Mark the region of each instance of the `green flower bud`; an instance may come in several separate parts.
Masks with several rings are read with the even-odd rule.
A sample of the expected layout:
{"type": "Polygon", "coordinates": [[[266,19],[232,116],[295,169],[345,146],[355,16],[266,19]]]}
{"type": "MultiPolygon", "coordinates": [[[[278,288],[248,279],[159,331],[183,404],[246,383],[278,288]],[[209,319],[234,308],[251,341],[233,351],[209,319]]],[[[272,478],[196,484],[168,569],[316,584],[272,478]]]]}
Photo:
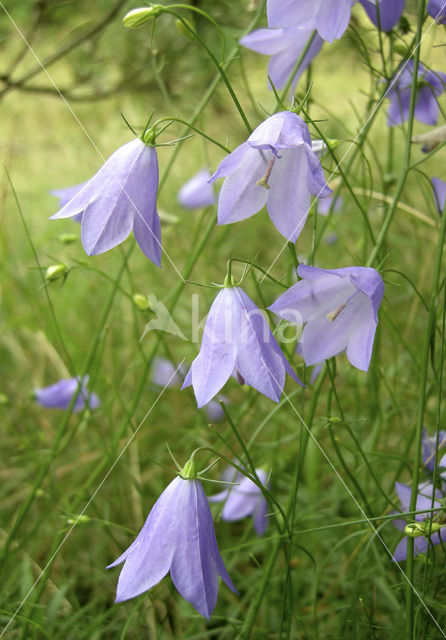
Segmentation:
{"type": "Polygon", "coordinates": [[[182,469],[180,473],[181,477],[184,479],[195,479],[197,476],[195,463],[192,456],[186,463],[182,469]]]}
{"type": "Polygon", "coordinates": [[[134,304],[138,309],[142,311],[146,311],[150,309],[150,305],[148,300],[148,296],[147,296],[143,294],[137,293],[133,295],[132,299],[134,304]]]}
{"type": "Polygon", "coordinates": [[[426,521],[424,522],[419,522],[407,524],[403,532],[409,537],[417,537],[426,536],[430,533],[432,534],[438,531],[443,527],[439,523],[433,522],[431,523],[426,521]]]}
{"type": "Polygon", "coordinates": [[[71,518],[67,519],[67,524],[71,526],[77,524],[75,525],[85,524],[89,523],[91,519],[89,516],[85,515],[81,515],[76,518],[71,518]]]}
{"type": "Polygon", "coordinates": [[[383,177],[383,183],[385,187],[390,187],[394,185],[396,183],[397,179],[397,175],[393,173],[385,173],[383,177]]]}
{"type": "Polygon", "coordinates": [[[192,24],[187,20],[183,19],[183,20],[178,19],[175,21],[175,25],[178,32],[190,40],[195,41],[195,38],[191,32],[186,26],[185,24],[186,22],[189,27],[193,32],[195,30],[192,24]]]}
{"type": "Polygon", "coordinates": [[[58,239],[63,244],[69,245],[77,241],[78,239],[78,235],[73,233],[69,233],[67,234],[61,234],[58,239]]]}
{"type": "Polygon", "coordinates": [[[134,29],[138,28],[142,26],[147,22],[156,17],[161,13],[160,8],[162,9],[161,5],[154,5],[150,7],[141,8],[137,8],[128,12],[122,19],[123,24],[126,28],[130,28],[134,29]]]}
{"type": "Polygon", "coordinates": [[[1,392],[0,393],[0,406],[6,406],[10,404],[10,398],[5,394],[1,392]]]}
{"type": "Polygon", "coordinates": [[[55,281],[61,278],[66,276],[68,272],[68,266],[63,263],[57,263],[59,264],[52,265],[47,268],[45,275],[45,279],[49,282],[55,281]]]}

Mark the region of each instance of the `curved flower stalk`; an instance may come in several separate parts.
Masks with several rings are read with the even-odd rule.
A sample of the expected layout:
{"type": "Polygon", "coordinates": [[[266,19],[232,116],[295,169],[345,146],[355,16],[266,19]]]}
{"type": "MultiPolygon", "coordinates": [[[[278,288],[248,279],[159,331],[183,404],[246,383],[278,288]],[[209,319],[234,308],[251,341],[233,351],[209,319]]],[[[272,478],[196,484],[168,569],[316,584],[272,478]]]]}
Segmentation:
{"type": "Polygon", "coordinates": [[[184,208],[192,210],[212,205],[215,203],[215,197],[212,185],[208,182],[211,176],[207,169],[202,169],[181,187],[178,193],[178,201],[184,208]]]}
{"type": "MultiPolygon", "coordinates": [[[[231,468],[228,468],[223,476],[225,481],[239,483],[235,486],[232,486],[208,498],[209,502],[214,503],[224,503],[221,514],[221,518],[225,521],[238,521],[250,516],[252,517],[255,530],[260,537],[265,531],[268,524],[267,514],[268,510],[268,505],[259,487],[247,477],[231,468]]],[[[256,473],[263,486],[267,487],[268,475],[264,469],[256,469],[256,473]]]]}
{"type": "MultiPolygon", "coordinates": [[[[414,117],[424,124],[433,125],[437,123],[439,111],[437,99],[445,90],[446,82],[446,74],[442,72],[433,72],[425,69],[421,62],[418,69],[417,90],[414,117]]],[[[387,114],[387,122],[388,126],[393,126],[401,124],[407,120],[409,116],[411,90],[413,75],[413,61],[409,60],[397,78],[396,82],[392,83],[387,96],[390,100],[390,103],[387,114]]]]}
{"type": "Polygon", "coordinates": [[[161,228],[156,206],[158,180],[158,162],[155,148],[146,144],[138,138],[122,146],[112,154],[101,168],[51,219],[66,218],[82,214],[81,235],[83,246],[88,255],[100,254],[123,242],[132,230],[138,244],[145,255],[159,267],[161,260],[161,228]]]}
{"type": "MultiPolygon", "coordinates": [[[[293,77],[290,87],[290,93],[293,93],[302,74],[322,48],[324,40],[317,34],[313,35],[314,29],[305,24],[294,26],[259,29],[254,31],[241,39],[239,43],[247,48],[261,54],[271,56],[268,67],[268,75],[277,91],[283,89],[309,42],[308,48],[298,68],[293,77]]],[[[268,80],[269,88],[271,88],[271,84],[268,80]]]]}
{"type": "Polygon", "coordinates": [[[436,177],[431,178],[431,179],[436,208],[439,214],[442,215],[444,210],[446,198],[446,182],[436,177]]]}
{"type": "Polygon", "coordinates": [[[190,462],[182,469],[181,474],[170,483],[155,503],[142,529],[135,540],[125,552],[107,568],[111,568],[124,563],[118,580],[116,602],[121,602],[135,597],[150,589],[163,579],[169,571],[173,582],[182,597],[193,605],[197,612],[209,619],[217,602],[219,575],[233,592],[238,593],[225,567],[218,549],[210,508],[202,486],[193,469],[185,472],[190,462]]]}
{"type": "Polygon", "coordinates": [[[311,267],[301,264],[296,272],[303,279],[288,289],[269,309],[280,317],[294,323],[306,323],[301,338],[303,356],[307,366],[319,363],[346,350],[348,358],[352,365],[367,372],[370,363],[378,318],[377,314],[384,292],[384,284],[380,275],[375,269],[366,267],[351,267],[331,270],[311,267]]]}
{"type": "Polygon", "coordinates": [[[446,5],[445,0],[429,0],[427,4],[427,13],[439,24],[444,24],[446,21],[446,5]]]}
{"type": "Polygon", "coordinates": [[[405,0],[359,0],[369,18],[376,27],[380,27],[382,31],[390,31],[398,24],[405,7],[405,0]]]}
{"type": "Polygon", "coordinates": [[[246,219],[261,210],[265,204],[272,222],[281,234],[289,241],[295,242],[302,230],[309,212],[312,195],[322,199],[332,193],[326,183],[321,165],[317,156],[312,149],[310,136],[306,123],[294,112],[286,111],[271,116],[257,127],[245,142],[238,147],[221,162],[211,181],[225,177],[218,199],[218,224],[227,224],[246,219]]]}
{"type": "Polygon", "coordinates": [[[213,303],[208,314],[199,353],[193,362],[184,382],[182,389],[192,385],[199,408],[207,404],[220,390],[232,374],[242,384],[248,384],[274,401],[278,402],[282,393],[287,372],[297,382],[301,384],[281,350],[270,329],[262,313],[248,296],[240,287],[228,286],[223,288],[218,294],[213,303]]]}
{"type": "Polygon", "coordinates": [[[70,405],[75,394],[77,394],[73,409],[74,412],[79,412],[88,404],[88,408],[92,410],[100,406],[100,402],[98,396],[94,393],[89,391],[87,387],[89,376],[86,375],[82,377],[81,385],[79,385],[80,378],[76,377],[68,379],[63,379],[47,387],[35,389],[34,394],[36,401],[44,407],[48,408],[67,409],[70,405]]]}
{"type": "Polygon", "coordinates": [[[341,38],[349,23],[352,8],[356,0],[268,0],[267,7],[268,27],[280,27],[288,25],[297,25],[308,24],[310,30],[316,29],[321,38],[331,43],[336,39],[341,38]]]}
{"type": "MultiPolygon", "coordinates": [[[[444,495],[437,489],[435,491],[435,499],[432,503],[433,485],[429,484],[425,484],[418,488],[416,507],[416,511],[427,511],[433,508],[441,510],[433,513],[432,520],[429,513],[421,513],[414,516],[415,524],[407,524],[405,520],[399,519],[392,521],[393,525],[400,530],[405,532],[406,535],[398,544],[393,555],[393,560],[399,562],[407,559],[407,535],[414,538],[414,555],[426,552],[430,545],[435,545],[446,542],[446,527],[444,528],[439,524],[442,519],[442,503],[439,501],[444,499],[444,495]]],[[[411,486],[397,482],[395,484],[397,493],[401,503],[401,507],[403,511],[410,511],[411,493],[411,486]]]]}

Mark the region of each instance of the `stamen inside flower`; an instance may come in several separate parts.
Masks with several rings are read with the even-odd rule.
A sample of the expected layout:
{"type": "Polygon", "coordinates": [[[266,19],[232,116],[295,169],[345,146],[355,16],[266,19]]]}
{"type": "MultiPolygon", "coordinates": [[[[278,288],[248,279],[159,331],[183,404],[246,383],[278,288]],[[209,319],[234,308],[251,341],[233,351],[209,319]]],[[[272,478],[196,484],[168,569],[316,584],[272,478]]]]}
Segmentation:
{"type": "Polygon", "coordinates": [[[259,180],[255,183],[259,186],[263,186],[266,190],[270,189],[270,185],[268,184],[268,180],[271,174],[272,169],[276,159],[276,155],[273,155],[273,157],[269,159],[265,172],[264,176],[259,180]]]}
{"type": "Polygon", "coordinates": [[[343,302],[345,303],[342,303],[331,312],[326,315],[327,319],[331,322],[334,322],[339,315],[347,305],[347,302],[343,302]]]}

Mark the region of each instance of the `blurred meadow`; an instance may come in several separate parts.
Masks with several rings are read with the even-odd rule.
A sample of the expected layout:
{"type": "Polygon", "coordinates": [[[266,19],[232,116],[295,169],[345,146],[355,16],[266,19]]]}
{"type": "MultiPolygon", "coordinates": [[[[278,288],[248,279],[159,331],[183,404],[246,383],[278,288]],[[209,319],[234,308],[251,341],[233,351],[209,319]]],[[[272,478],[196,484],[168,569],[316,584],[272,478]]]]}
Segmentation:
{"type": "MultiPolygon", "coordinates": [[[[225,152],[177,122],[160,137],[164,143],[192,133],[192,137],[157,149],[160,171],[158,206],[162,220],[162,270],[147,260],[132,238],[105,254],[88,257],[81,246],[79,225],[71,220],[47,220],[59,207],[49,191],[80,183],[93,175],[114,150],[134,137],[123,118],[141,133],[150,115],[181,117],[232,150],[247,138],[247,131],[226,89],[200,47],[177,28],[174,17],[162,14],[151,37],[151,24],[135,31],[122,28],[122,16],[138,4],[108,0],[11,0],[0,7],[0,145],[3,165],[0,180],[0,311],[1,525],[0,638],[90,640],[126,639],[303,639],[442,638],[446,619],[445,549],[441,545],[414,559],[409,588],[405,562],[397,563],[390,557],[401,537],[389,516],[398,509],[395,481],[410,484],[415,464],[419,416],[430,435],[445,426],[443,396],[445,308],[444,267],[437,291],[431,288],[441,220],[429,185],[432,175],[446,180],[443,147],[428,156],[412,144],[408,174],[388,219],[406,165],[407,125],[389,128],[386,123],[387,100],[377,103],[385,88],[383,61],[394,71],[415,37],[418,3],[406,2],[404,27],[380,36],[359,5],[354,6],[351,24],[341,41],[325,46],[298,84],[295,96],[312,137],[338,141],[321,159],[327,177],[342,197],[342,208],[324,217],[312,210],[293,254],[264,211],[234,225],[216,226],[216,206],[190,212],[178,205],[177,190],[203,166],[215,171],[225,152]],[[306,389],[288,379],[279,404],[230,379],[223,389],[230,417],[211,424],[204,408],[198,411],[192,389],[158,388],[150,379],[155,356],[190,365],[200,347],[192,338],[194,315],[203,320],[217,292],[193,283],[223,283],[229,256],[257,263],[288,287],[295,282],[295,259],[327,269],[366,264],[379,269],[386,285],[369,373],[352,368],[344,353],[331,360],[314,382],[292,343],[282,347],[306,389]],[[217,453],[200,453],[202,469],[219,455],[246,460],[241,441],[256,465],[271,471],[271,493],[287,514],[287,534],[280,534],[284,518],[276,512],[262,538],[256,535],[250,518],[233,524],[220,519],[221,505],[212,505],[219,549],[239,595],[220,584],[217,607],[208,622],[178,595],[169,576],[147,593],[125,603],[114,604],[118,569],[104,569],[130,545],[158,496],[177,473],[166,444],[182,466],[195,448],[205,445],[217,453]],[[97,410],[77,413],[42,408],[33,398],[33,390],[84,373],[102,402],[97,410]],[[168,308],[187,340],[155,330],[140,338],[154,314],[135,305],[133,294],[153,294],[168,308]],[[69,268],[66,279],[45,282],[46,268],[61,262],[69,268]],[[427,334],[429,311],[434,304],[433,330],[427,334]],[[65,234],[77,237],[67,245],[65,234]]],[[[237,46],[241,35],[266,24],[264,6],[252,0],[198,0],[190,3],[209,13],[224,31],[228,78],[253,129],[276,109],[276,100],[266,81],[267,57],[237,46]]],[[[445,72],[445,27],[425,22],[420,59],[426,67],[445,72]]],[[[242,287],[263,310],[283,292],[253,269],[242,287]]],[[[218,57],[222,40],[209,20],[183,12],[218,57]]],[[[222,459],[204,475],[217,480],[226,465],[222,459]]],[[[445,124],[446,101],[442,95],[438,125],[445,124]]],[[[432,128],[414,122],[415,136],[432,128]]],[[[234,276],[241,277],[244,265],[233,262],[234,276]]],[[[204,482],[208,496],[219,489],[204,482]]]]}

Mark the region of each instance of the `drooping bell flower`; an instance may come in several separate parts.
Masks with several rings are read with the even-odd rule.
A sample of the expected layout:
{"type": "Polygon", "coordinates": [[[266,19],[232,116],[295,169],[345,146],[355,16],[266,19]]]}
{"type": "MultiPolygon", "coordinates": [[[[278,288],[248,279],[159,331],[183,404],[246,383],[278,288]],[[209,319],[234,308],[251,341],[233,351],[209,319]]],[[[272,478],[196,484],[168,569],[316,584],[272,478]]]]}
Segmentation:
{"type": "Polygon", "coordinates": [[[386,32],[391,31],[398,23],[404,10],[406,0],[359,0],[366,12],[369,18],[375,26],[386,32]]]}
{"type": "Polygon", "coordinates": [[[203,334],[200,352],[193,362],[184,382],[182,389],[192,385],[199,408],[207,404],[220,390],[232,374],[242,384],[246,383],[273,400],[278,402],[282,393],[287,373],[301,384],[281,350],[271,331],[263,314],[243,290],[236,286],[225,286],[218,294],[213,303],[208,314],[203,334]]]}
{"type": "Polygon", "coordinates": [[[435,204],[439,214],[442,215],[445,206],[446,196],[446,182],[436,177],[431,178],[431,179],[435,204]]]}
{"type": "Polygon", "coordinates": [[[308,24],[310,29],[316,29],[321,38],[331,43],[336,39],[341,38],[349,23],[353,6],[357,0],[267,0],[267,7],[268,27],[275,27],[308,24]]]}
{"type": "MultiPolygon", "coordinates": [[[[59,189],[51,190],[50,194],[59,199],[59,207],[62,208],[88,183],[85,181],[79,184],[59,189]]],[[[82,219],[82,212],[72,216],[70,220],[80,223],[82,219]]]]}
{"type": "Polygon", "coordinates": [[[427,13],[439,24],[444,24],[446,21],[446,4],[445,0],[429,0],[427,4],[427,13]]]}
{"type": "Polygon", "coordinates": [[[45,388],[39,388],[34,390],[34,396],[37,402],[46,408],[67,409],[70,405],[74,396],[76,395],[76,399],[73,406],[73,412],[80,412],[88,403],[88,408],[92,410],[100,406],[100,402],[98,396],[94,393],[89,391],[87,387],[89,376],[85,374],[82,378],[81,384],[79,384],[81,378],[77,377],[67,379],[63,379],[45,388]]]}
{"type": "Polygon", "coordinates": [[[331,192],[326,183],[321,165],[311,146],[311,139],[306,123],[294,112],[286,111],[271,116],[258,126],[244,143],[239,146],[221,162],[211,181],[224,177],[225,179],[219,195],[218,206],[218,224],[227,224],[242,220],[256,214],[266,204],[270,218],[280,233],[289,241],[295,242],[302,230],[309,212],[312,194],[318,198],[327,197],[331,192]]]}
{"type": "Polygon", "coordinates": [[[191,210],[201,208],[215,204],[215,197],[212,185],[208,182],[211,176],[207,169],[202,169],[181,187],[178,193],[178,202],[184,207],[191,210]]]}
{"type": "MultiPolygon", "coordinates": [[[[290,87],[290,93],[293,93],[301,75],[319,52],[322,47],[324,41],[318,34],[312,35],[313,29],[304,24],[302,25],[257,29],[241,39],[239,43],[247,48],[261,54],[271,56],[268,67],[268,75],[277,91],[283,89],[307,45],[312,38],[310,45],[293,77],[290,87]]],[[[268,80],[269,88],[273,87],[268,80]]]]}
{"type": "MultiPolygon", "coordinates": [[[[399,562],[407,559],[407,536],[414,538],[414,555],[426,552],[430,545],[435,545],[446,542],[446,527],[442,528],[442,516],[441,511],[432,513],[432,521],[428,510],[433,509],[441,509],[441,504],[439,501],[444,498],[443,494],[437,489],[435,491],[435,499],[432,503],[433,487],[429,483],[418,489],[415,511],[426,511],[426,513],[415,514],[414,517],[415,522],[409,524],[401,518],[391,522],[396,528],[405,533],[405,536],[398,544],[393,555],[393,560],[399,562]]],[[[411,486],[397,482],[395,484],[397,493],[401,503],[401,508],[403,512],[409,512],[411,499],[411,486]]]]}
{"type": "Polygon", "coordinates": [[[161,257],[161,228],[156,206],[158,180],[158,164],[156,150],[138,138],[122,146],[113,153],[101,168],[51,219],[64,218],[82,214],[81,229],[81,237],[84,248],[88,255],[95,255],[105,252],[123,242],[132,230],[136,240],[142,251],[151,261],[160,267],[161,257]]]}
{"type": "Polygon", "coordinates": [[[216,605],[219,583],[219,575],[232,591],[237,592],[225,567],[218,549],[211,512],[207,499],[191,458],[183,468],[179,476],[172,481],[154,504],[143,527],[137,537],[127,550],[115,561],[106,568],[111,568],[123,563],[117,586],[116,602],[121,602],[135,597],[152,588],[164,578],[169,571],[174,585],[182,597],[193,605],[197,612],[209,619],[216,605]]]}
{"type": "MultiPolygon", "coordinates": [[[[417,82],[417,87],[414,117],[424,124],[433,125],[437,123],[439,111],[437,99],[445,90],[446,74],[438,71],[434,72],[426,69],[419,63],[417,82]]],[[[393,126],[401,124],[407,120],[409,116],[411,90],[413,75],[413,61],[409,60],[392,84],[387,96],[390,100],[387,116],[387,126],[393,126]]]]}
{"type": "MultiPolygon", "coordinates": [[[[252,517],[255,530],[260,537],[265,531],[268,524],[267,511],[268,513],[268,505],[259,487],[249,478],[229,467],[224,475],[224,480],[228,482],[238,483],[208,498],[209,502],[214,503],[224,503],[221,515],[222,520],[231,522],[238,521],[250,516],[252,517]]],[[[268,478],[268,474],[262,469],[256,469],[256,473],[263,486],[267,486],[268,478]]]]}
{"type": "Polygon", "coordinates": [[[319,363],[346,350],[348,358],[352,365],[367,372],[370,363],[378,318],[377,314],[384,292],[384,284],[380,275],[375,269],[366,267],[351,267],[331,270],[311,267],[300,264],[297,273],[302,279],[281,295],[269,309],[280,317],[293,323],[305,324],[301,339],[303,356],[307,366],[319,363]]]}

